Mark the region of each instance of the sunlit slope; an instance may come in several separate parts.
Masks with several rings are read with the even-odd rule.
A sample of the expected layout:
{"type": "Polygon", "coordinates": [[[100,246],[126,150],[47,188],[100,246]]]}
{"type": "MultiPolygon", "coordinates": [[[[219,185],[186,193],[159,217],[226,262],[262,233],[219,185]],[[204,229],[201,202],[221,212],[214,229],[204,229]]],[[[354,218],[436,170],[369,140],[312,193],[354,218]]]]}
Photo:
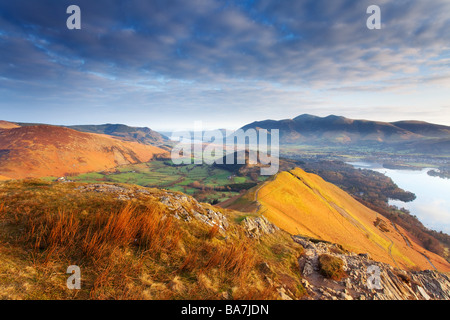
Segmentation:
{"type": "Polygon", "coordinates": [[[399,227],[395,229],[389,220],[364,206],[338,187],[325,181],[317,175],[307,173],[298,168],[287,172],[280,172],[274,180],[262,186],[257,193],[257,199],[261,206],[259,212],[263,214],[276,225],[292,234],[299,234],[341,244],[346,248],[357,253],[369,253],[373,259],[403,268],[433,269],[431,265],[421,253],[425,254],[439,271],[450,271],[450,265],[442,258],[424,249],[410,239],[405,231],[399,227]],[[377,218],[381,219],[384,231],[380,230],[375,224],[377,218]],[[411,243],[409,247],[404,237],[408,238],[411,243]]]}
{"type": "Polygon", "coordinates": [[[0,176],[8,178],[18,179],[30,177],[61,176],[74,173],[80,173],[110,169],[120,165],[149,161],[157,154],[163,154],[167,152],[157,147],[134,142],[122,141],[105,135],[84,133],[62,127],[45,125],[38,125],[5,129],[0,129],[0,176]]]}
{"type": "Polygon", "coordinates": [[[19,125],[9,122],[1,120],[0,121],[0,129],[8,129],[21,127],[19,125]]]}

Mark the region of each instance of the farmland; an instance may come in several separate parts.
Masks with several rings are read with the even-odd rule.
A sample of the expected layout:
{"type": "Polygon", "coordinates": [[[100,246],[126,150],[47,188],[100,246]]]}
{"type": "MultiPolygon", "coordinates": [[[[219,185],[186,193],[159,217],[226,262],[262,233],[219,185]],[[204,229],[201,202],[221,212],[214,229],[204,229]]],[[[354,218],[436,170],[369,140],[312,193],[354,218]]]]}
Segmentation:
{"type": "MultiPolygon", "coordinates": [[[[245,176],[238,176],[224,169],[203,164],[201,165],[192,164],[186,165],[174,165],[169,161],[160,160],[143,163],[118,167],[115,171],[107,172],[93,172],[70,176],[69,179],[76,182],[94,183],[105,182],[133,184],[149,187],[156,187],[174,191],[178,191],[195,196],[198,200],[213,203],[221,202],[239,194],[240,190],[245,190],[253,186],[257,183],[265,180],[265,177],[260,176],[257,181],[253,181],[252,178],[245,176]]],[[[55,177],[49,177],[50,181],[55,177]]]]}

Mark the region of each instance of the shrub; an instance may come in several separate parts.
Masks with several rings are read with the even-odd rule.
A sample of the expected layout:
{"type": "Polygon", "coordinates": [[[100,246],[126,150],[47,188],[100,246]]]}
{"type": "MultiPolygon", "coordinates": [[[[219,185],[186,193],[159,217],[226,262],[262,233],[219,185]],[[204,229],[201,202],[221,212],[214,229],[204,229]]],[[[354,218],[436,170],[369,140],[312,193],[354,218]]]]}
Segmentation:
{"type": "Polygon", "coordinates": [[[331,255],[326,254],[322,254],[319,258],[319,262],[320,272],[324,277],[329,278],[334,280],[338,280],[342,279],[345,275],[343,268],[344,263],[341,259],[331,255]]]}

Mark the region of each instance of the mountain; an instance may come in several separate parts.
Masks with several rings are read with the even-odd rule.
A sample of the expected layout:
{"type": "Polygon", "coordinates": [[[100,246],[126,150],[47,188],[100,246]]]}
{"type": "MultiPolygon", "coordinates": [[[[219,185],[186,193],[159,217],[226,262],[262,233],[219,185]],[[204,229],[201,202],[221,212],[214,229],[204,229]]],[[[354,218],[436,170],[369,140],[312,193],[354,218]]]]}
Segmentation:
{"type": "Polygon", "coordinates": [[[415,141],[424,141],[429,139],[446,138],[450,138],[450,127],[432,124],[424,122],[414,121],[387,122],[351,119],[340,116],[332,115],[325,117],[320,117],[304,114],[295,118],[277,121],[273,120],[257,121],[242,127],[243,130],[252,129],[280,129],[280,143],[285,144],[338,145],[346,146],[355,145],[404,144],[404,142],[415,141]]]}
{"type": "Polygon", "coordinates": [[[68,128],[46,125],[30,125],[22,127],[15,127],[8,129],[0,129],[0,176],[17,179],[29,177],[60,176],[75,173],[80,173],[110,169],[120,165],[149,161],[157,154],[162,154],[166,152],[160,148],[135,142],[122,141],[109,136],[89,133],[84,133],[68,128]]]}
{"type": "Polygon", "coordinates": [[[386,218],[366,207],[351,196],[336,186],[315,175],[297,168],[279,173],[271,180],[246,195],[247,201],[239,200],[228,207],[239,210],[239,203],[248,206],[248,201],[257,201],[257,212],[264,215],[271,222],[293,235],[306,237],[339,244],[344,248],[355,253],[367,253],[375,260],[403,269],[417,268],[422,270],[436,268],[441,271],[446,272],[450,271],[450,264],[443,258],[422,248],[406,231],[399,226],[392,223],[386,218]]]}
{"type": "Polygon", "coordinates": [[[445,138],[449,138],[450,134],[450,127],[442,125],[433,124],[421,121],[399,121],[391,123],[397,127],[398,127],[409,131],[426,137],[445,138]]]}
{"type": "Polygon", "coordinates": [[[20,127],[20,126],[14,123],[1,120],[0,121],[0,129],[7,129],[16,128],[20,127]]]}
{"type": "Polygon", "coordinates": [[[68,128],[83,132],[92,133],[105,134],[116,137],[126,141],[135,141],[140,143],[145,144],[161,147],[168,142],[168,138],[161,134],[146,127],[132,127],[122,124],[103,124],[101,125],[80,125],[68,126],[68,128]]]}

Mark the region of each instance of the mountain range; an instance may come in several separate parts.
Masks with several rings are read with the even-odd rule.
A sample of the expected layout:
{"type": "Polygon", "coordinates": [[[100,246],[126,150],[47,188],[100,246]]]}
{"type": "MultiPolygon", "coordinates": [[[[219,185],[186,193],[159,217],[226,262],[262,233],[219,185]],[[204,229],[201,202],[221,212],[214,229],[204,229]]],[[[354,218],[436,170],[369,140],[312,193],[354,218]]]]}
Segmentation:
{"type": "Polygon", "coordinates": [[[276,129],[280,129],[280,143],[289,145],[300,144],[330,146],[381,146],[385,145],[396,146],[400,148],[415,150],[424,150],[433,149],[433,146],[442,148],[449,145],[450,133],[450,127],[419,121],[409,121],[387,122],[363,120],[355,120],[340,116],[332,115],[321,117],[305,114],[292,119],[256,121],[242,127],[243,130],[252,129],[265,129],[269,130],[276,129]]]}
{"type": "MultiPolygon", "coordinates": [[[[167,136],[146,127],[132,127],[122,124],[58,126],[28,123],[0,121],[0,178],[22,178],[30,176],[60,175],[109,169],[121,164],[150,160],[154,154],[161,154],[170,149],[170,142],[167,136]]],[[[382,150],[386,147],[407,152],[440,155],[450,154],[450,127],[418,121],[408,121],[386,122],[363,120],[356,120],[334,115],[323,117],[304,114],[292,119],[256,121],[242,127],[243,130],[256,129],[280,129],[280,142],[281,146],[298,145],[313,145],[327,147],[335,147],[348,149],[368,146],[382,150]]]]}

